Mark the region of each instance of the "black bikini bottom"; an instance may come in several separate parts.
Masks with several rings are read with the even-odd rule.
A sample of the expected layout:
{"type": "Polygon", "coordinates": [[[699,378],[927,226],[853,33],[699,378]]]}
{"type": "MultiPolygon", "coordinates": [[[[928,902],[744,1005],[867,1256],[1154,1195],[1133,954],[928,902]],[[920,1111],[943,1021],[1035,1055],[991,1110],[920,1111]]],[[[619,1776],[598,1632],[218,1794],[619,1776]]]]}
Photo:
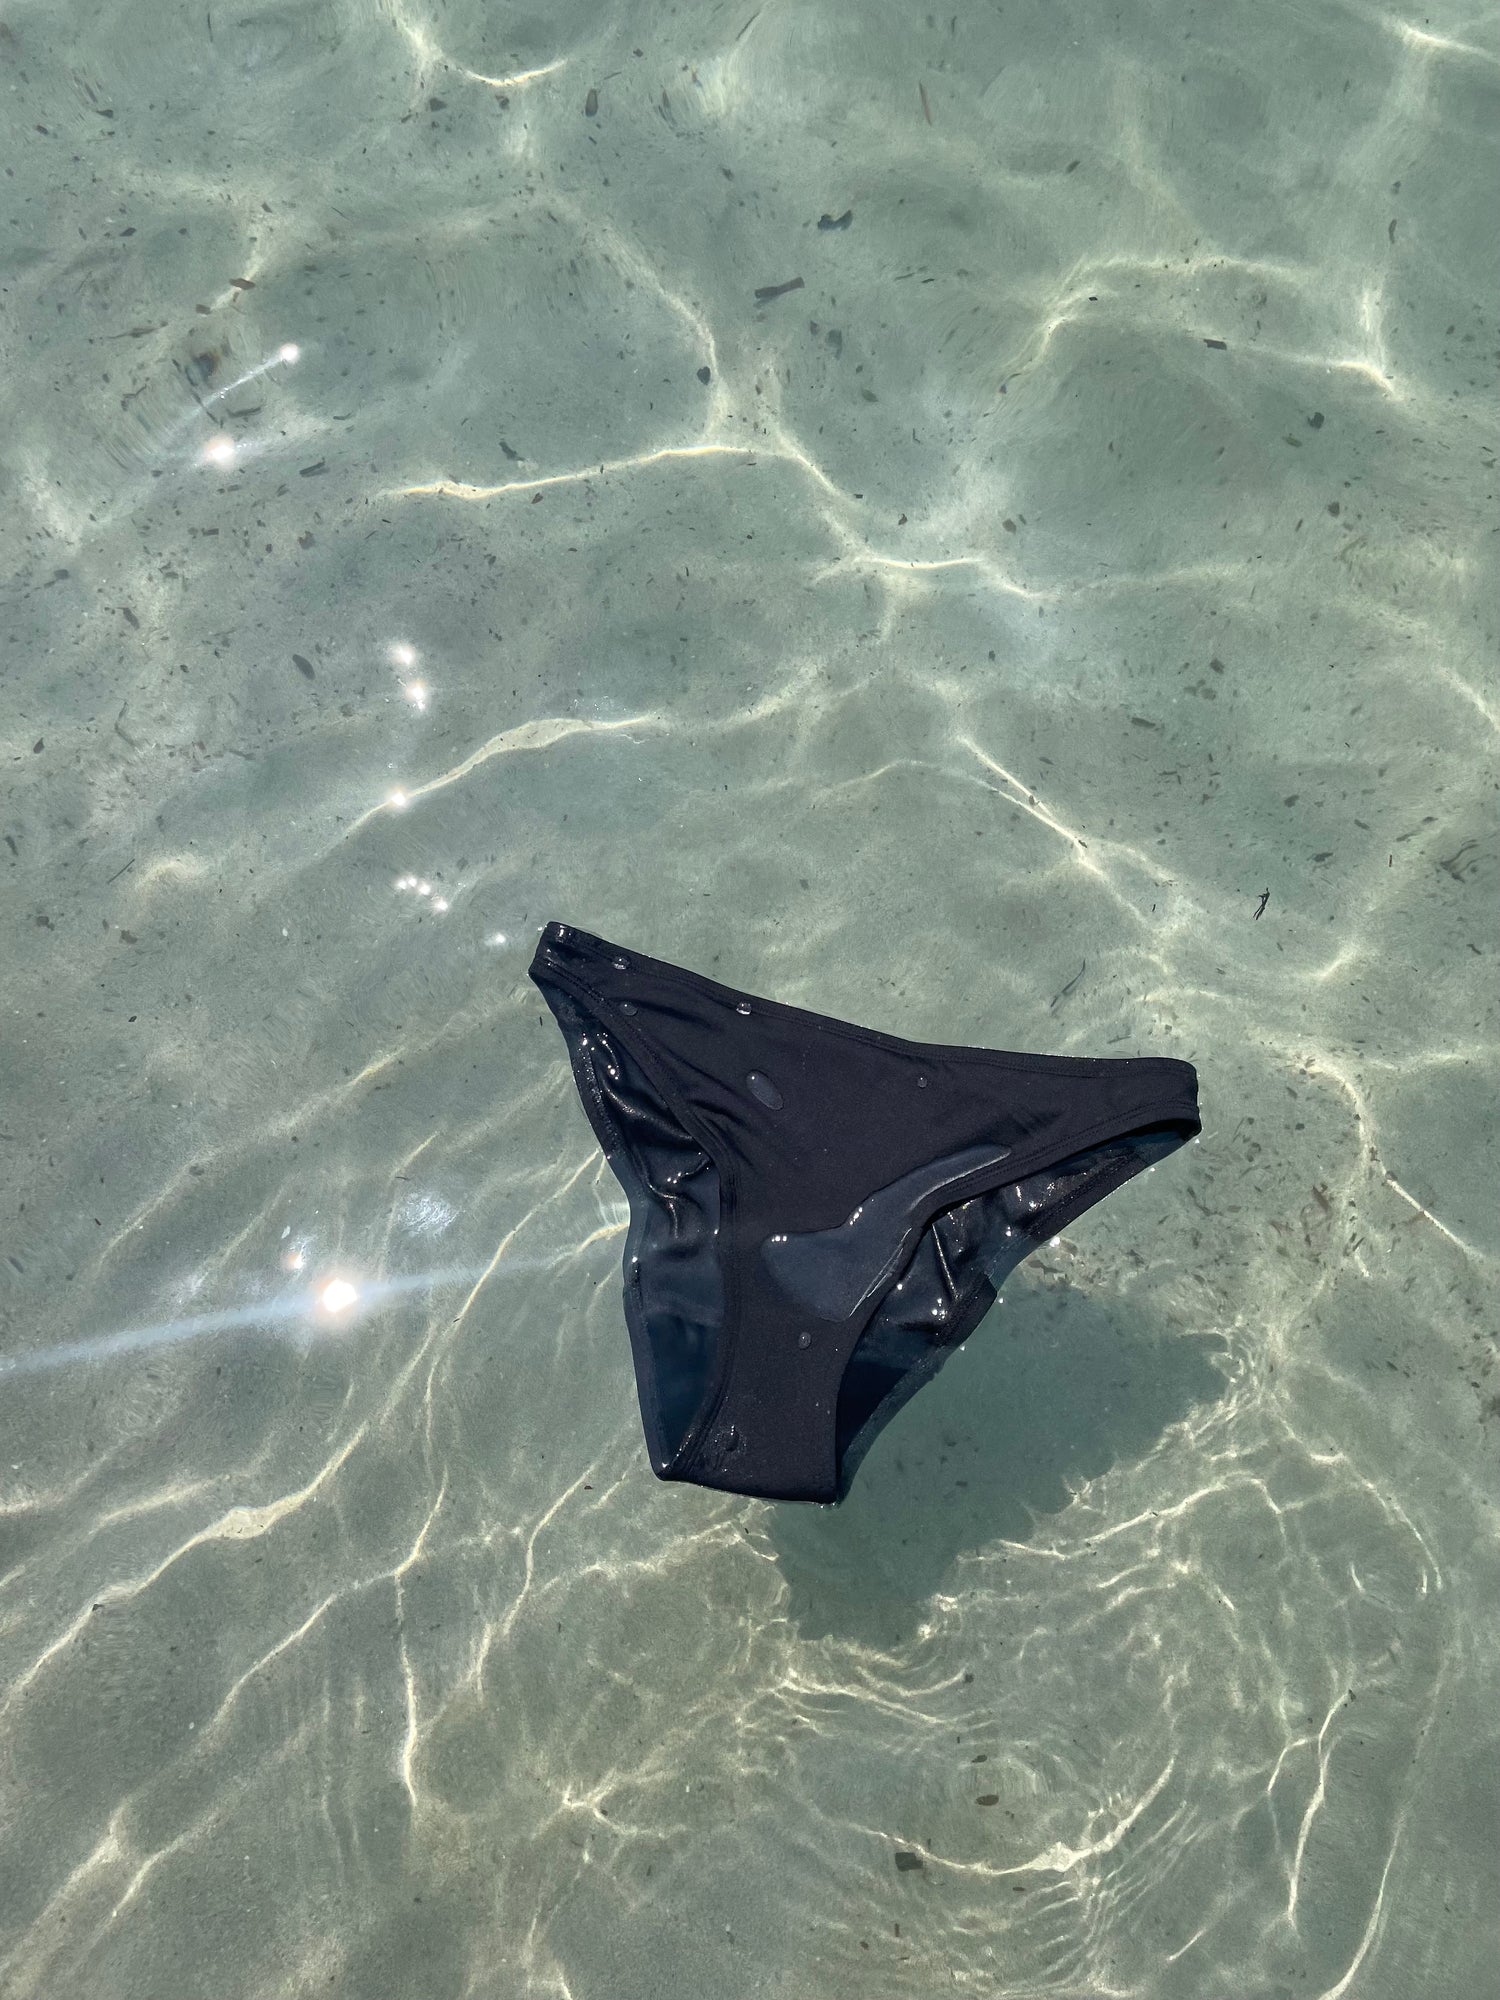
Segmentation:
{"type": "Polygon", "coordinates": [[[980,1322],[1006,1275],[1031,1251],[1126,1180],[1177,1149],[1200,1130],[1195,1068],[1170,1058],[1072,1059],[917,1044],[751,996],[555,922],[543,931],[530,971],[565,1035],[583,1107],[630,1204],[623,1290],[647,1445],[657,1476],[772,1499],[840,1501],[872,1439],[980,1322]]]}

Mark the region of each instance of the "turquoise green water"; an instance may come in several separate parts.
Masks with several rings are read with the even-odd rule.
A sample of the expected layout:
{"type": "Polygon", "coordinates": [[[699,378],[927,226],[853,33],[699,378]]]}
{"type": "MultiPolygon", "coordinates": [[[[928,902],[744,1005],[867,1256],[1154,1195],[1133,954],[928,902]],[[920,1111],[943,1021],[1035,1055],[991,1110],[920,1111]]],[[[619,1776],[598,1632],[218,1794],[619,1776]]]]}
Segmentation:
{"type": "Polygon", "coordinates": [[[1322,8],[738,6],[7,5],[0,14],[0,530],[5,560],[0,808],[0,1993],[8,2000],[303,1995],[667,2000],[682,1996],[1473,1996],[1493,1982],[1496,1660],[1495,356],[1500,55],[1492,12],[1322,8]],[[1172,1053],[1199,1065],[1204,1138],[1081,1219],[1007,1283],[1004,1304],[877,1443],[840,1510],[768,1506],[652,1479],[636,1407],[617,1273],[626,1216],[524,968],[551,917],[756,991],[915,1038],[1075,1054],[1172,1053]]]}

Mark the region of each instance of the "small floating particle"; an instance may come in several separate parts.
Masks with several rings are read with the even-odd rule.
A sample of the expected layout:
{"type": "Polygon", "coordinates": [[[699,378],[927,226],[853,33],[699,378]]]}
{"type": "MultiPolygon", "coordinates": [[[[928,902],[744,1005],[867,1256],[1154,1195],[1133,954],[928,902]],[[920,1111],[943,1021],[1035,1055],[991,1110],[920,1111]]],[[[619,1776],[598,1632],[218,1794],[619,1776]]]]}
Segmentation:
{"type": "Polygon", "coordinates": [[[926,122],[931,125],[933,121],[932,113],[927,91],[924,83],[919,83],[919,94],[922,108],[926,122]]]}
{"type": "Polygon", "coordinates": [[[132,629],[139,630],[140,622],[138,617],[130,607],[124,605],[121,609],[123,616],[132,629]]]}
{"type": "Polygon", "coordinates": [[[294,664],[303,675],[310,680],[315,679],[315,671],[311,662],[305,657],[298,653],[293,653],[292,658],[294,664]]]}
{"type": "Polygon", "coordinates": [[[992,1794],[979,1795],[975,1801],[977,1807],[991,1807],[999,1804],[999,1794],[992,1794]]]}
{"type": "Polygon", "coordinates": [[[238,291],[244,291],[255,288],[254,281],[244,278],[235,278],[230,281],[232,288],[238,291]]]}
{"type": "Polygon", "coordinates": [[[697,378],[702,385],[708,385],[711,380],[711,370],[709,366],[703,364],[696,372],[697,378]]]}
{"type": "Polygon", "coordinates": [[[447,102],[439,97],[430,96],[427,101],[427,108],[429,112],[439,112],[447,108],[447,102]]]}
{"type": "Polygon", "coordinates": [[[299,469],[299,476],[306,477],[319,475],[326,471],[326,459],[321,459],[309,465],[299,469]]]}
{"type": "Polygon", "coordinates": [[[804,287],[804,281],[800,276],[783,283],[763,286],[755,289],[754,296],[757,302],[768,302],[804,287]]]}
{"type": "Polygon", "coordinates": [[[816,226],[821,231],[844,230],[852,224],[853,212],[851,207],[837,217],[825,213],[821,215],[816,226]]]}
{"type": "Polygon", "coordinates": [[[909,1872],[922,1869],[924,1865],[922,1857],[911,1850],[897,1850],[894,1857],[896,1869],[900,1872],[909,1872]]]}
{"type": "Polygon", "coordinates": [[[1086,970],[1086,958],[1081,965],[1079,971],[1054,997],[1049,1008],[1055,1008],[1059,1001],[1069,995],[1079,984],[1086,970]]]}
{"type": "Polygon", "coordinates": [[[1204,345],[1211,349],[1222,350],[1227,350],[1227,342],[1223,339],[1211,337],[1204,337],[1204,345]]]}
{"type": "Polygon", "coordinates": [[[598,111],[599,99],[597,89],[592,87],[588,90],[585,100],[584,107],[585,115],[590,118],[596,117],[598,111]]]}

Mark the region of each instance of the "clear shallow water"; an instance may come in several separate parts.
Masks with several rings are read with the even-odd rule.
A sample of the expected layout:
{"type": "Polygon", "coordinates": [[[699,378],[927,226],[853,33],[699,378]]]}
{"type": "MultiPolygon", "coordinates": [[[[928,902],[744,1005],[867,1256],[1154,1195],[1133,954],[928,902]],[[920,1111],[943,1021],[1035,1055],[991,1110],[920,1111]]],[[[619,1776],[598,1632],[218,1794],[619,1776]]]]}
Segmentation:
{"type": "Polygon", "coordinates": [[[417,1995],[1472,1994],[1493,1966],[1495,1544],[1494,459],[1496,37],[1484,12],[978,10],[421,8],[5,9],[0,410],[6,564],[0,1485],[0,1990],[9,1995],[417,1995]],[[871,1452],[843,1509],[772,1508],[655,1483],[645,1462],[617,1285],[624,1216],[523,968],[554,915],[754,990],[915,1037],[1084,1054],[1170,1052],[1200,1066],[1204,1141],[1110,1198],[1008,1282],[1004,1304],[871,1452]]]}

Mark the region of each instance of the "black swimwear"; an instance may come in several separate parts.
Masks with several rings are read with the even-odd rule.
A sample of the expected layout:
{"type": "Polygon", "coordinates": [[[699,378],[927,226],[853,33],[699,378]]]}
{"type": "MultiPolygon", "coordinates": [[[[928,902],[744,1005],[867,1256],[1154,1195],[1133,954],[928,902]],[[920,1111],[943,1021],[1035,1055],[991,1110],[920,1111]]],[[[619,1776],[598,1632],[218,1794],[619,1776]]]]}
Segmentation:
{"type": "Polygon", "coordinates": [[[1072,1059],[917,1044],[749,995],[554,922],[544,930],[529,972],[563,1030],[586,1115],[630,1202],[623,1293],[648,1449],[657,1476],[770,1499],[838,1502],[875,1435],[981,1321],[1005,1276],[1029,1253],[1131,1176],[1174,1151],[1200,1130],[1195,1068],[1172,1058],[1072,1059]]]}

